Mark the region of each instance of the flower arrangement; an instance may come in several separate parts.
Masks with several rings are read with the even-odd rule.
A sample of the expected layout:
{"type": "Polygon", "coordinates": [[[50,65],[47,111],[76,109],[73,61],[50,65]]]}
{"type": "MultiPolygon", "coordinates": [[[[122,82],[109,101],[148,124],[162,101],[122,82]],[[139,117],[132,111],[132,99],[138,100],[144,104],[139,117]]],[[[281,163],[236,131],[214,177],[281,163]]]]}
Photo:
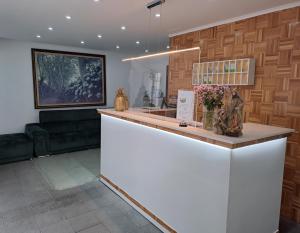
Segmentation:
{"type": "Polygon", "coordinates": [[[222,100],[224,95],[225,87],[223,86],[202,85],[201,85],[194,87],[194,93],[197,94],[201,104],[202,104],[206,107],[207,111],[212,111],[217,108],[220,108],[222,105],[222,100]]]}
{"type": "Polygon", "coordinates": [[[194,87],[194,92],[197,96],[200,102],[203,106],[203,115],[202,120],[203,124],[203,128],[207,130],[212,130],[213,128],[213,122],[214,110],[217,108],[221,108],[223,104],[222,101],[224,94],[224,92],[226,88],[224,86],[210,85],[200,85],[194,87]]]}

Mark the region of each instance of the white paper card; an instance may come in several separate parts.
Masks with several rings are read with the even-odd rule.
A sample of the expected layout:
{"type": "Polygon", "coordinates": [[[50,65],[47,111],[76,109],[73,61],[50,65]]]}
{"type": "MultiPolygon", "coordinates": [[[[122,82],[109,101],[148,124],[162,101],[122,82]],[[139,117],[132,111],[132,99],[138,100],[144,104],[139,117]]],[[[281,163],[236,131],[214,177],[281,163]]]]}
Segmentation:
{"type": "Polygon", "coordinates": [[[192,91],[178,90],[177,109],[177,118],[178,120],[182,120],[187,122],[191,122],[193,121],[194,111],[194,92],[192,91]]]}

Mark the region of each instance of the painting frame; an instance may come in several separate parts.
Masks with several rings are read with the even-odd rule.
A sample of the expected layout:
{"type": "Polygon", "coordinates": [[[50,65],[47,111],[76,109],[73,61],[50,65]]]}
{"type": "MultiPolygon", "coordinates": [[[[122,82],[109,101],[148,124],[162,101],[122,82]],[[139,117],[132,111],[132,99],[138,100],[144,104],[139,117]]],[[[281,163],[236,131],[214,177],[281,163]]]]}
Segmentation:
{"type": "MultiPolygon", "coordinates": [[[[32,63],[33,80],[34,96],[34,105],[35,109],[40,109],[63,108],[73,108],[84,107],[101,106],[105,106],[107,103],[106,80],[106,56],[101,54],[94,54],[86,53],[74,52],[55,50],[33,48],[31,49],[32,63]],[[39,88],[40,88],[39,83],[37,72],[37,63],[36,58],[37,54],[45,54],[60,55],[65,56],[83,58],[96,58],[102,61],[102,68],[100,80],[101,81],[100,86],[101,84],[102,98],[99,102],[73,103],[65,103],[45,104],[41,104],[39,88]]],[[[100,92],[100,87],[99,90],[100,92]]]]}

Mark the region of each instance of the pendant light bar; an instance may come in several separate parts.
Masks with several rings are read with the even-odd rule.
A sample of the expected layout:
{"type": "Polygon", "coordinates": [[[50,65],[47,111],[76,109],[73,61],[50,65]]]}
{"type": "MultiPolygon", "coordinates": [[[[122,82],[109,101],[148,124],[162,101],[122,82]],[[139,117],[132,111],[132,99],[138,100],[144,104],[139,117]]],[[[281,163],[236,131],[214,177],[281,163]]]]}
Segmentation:
{"type": "Polygon", "coordinates": [[[195,47],[191,48],[178,50],[175,50],[171,51],[163,52],[152,54],[136,57],[128,58],[122,60],[123,62],[130,61],[145,59],[154,57],[158,56],[162,56],[172,54],[187,52],[189,51],[200,50],[200,47],[195,47]]]}

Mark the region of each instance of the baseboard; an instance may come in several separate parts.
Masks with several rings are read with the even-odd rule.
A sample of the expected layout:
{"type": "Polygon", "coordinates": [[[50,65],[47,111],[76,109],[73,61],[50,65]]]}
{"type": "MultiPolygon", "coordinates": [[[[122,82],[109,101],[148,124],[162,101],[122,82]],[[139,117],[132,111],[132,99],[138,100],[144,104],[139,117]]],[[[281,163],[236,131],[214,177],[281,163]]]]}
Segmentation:
{"type": "MultiPolygon", "coordinates": [[[[101,175],[99,179],[99,181],[100,181],[119,196],[131,206],[135,209],[152,223],[157,227],[164,233],[177,233],[177,232],[163,221],[156,216],[142,205],[130,196],[122,189],[116,185],[110,180],[106,177],[102,175],[101,175]]],[[[273,232],[274,233],[279,233],[278,229],[273,232]]]]}
{"type": "Polygon", "coordinates": [[[168,225],[162,220],[156,216],[150,211],[130,196],[123,190],[107,178],[105,176],[101,175],[99,180],[119,196],[131,206],[135,209],[152,223],[164,233],[177,233],[175,230],[168,225]]]}

